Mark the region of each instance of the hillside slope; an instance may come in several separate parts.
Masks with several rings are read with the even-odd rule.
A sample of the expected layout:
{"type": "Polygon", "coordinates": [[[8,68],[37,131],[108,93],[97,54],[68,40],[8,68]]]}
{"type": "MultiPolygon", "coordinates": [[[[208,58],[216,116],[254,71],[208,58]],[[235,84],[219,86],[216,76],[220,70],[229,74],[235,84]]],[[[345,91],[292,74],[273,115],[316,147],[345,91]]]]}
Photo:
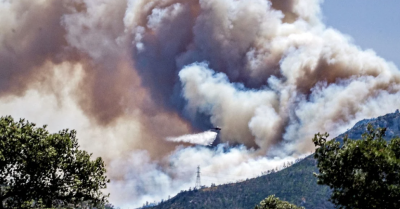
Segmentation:
{"type": "MultiPolygon", "coordinates": [[[[269,195],[274,194],[281,199],[286,200],[297,205],[301,205],[308,209],[334,209],[333,205],[328,201],[330,194],[330,189],[325,186],[317,185],[313,172],[317,172],[316,163],[312,155],[294,165],[275,173],[270,174],[238,183],[227,184],[214,187],[205,188],[195,191],[189,191],[181,192],[173,198],[160,204],[154,208],[161,209],[174,208],[178,209],[183,208],[188,209],[213,208],[222,208],[251,209],[263,199],[269,195]]],[[[356,139],[361,139],[361,134],[365,132],[367,124],[370,123],[375,127],[387,127],[387,140],[400,135],[400,115],[398,111],[394,113],[385,115],[377,118],[359,121],[354,127],[336,138],[341,141],[344,135],[348,134],[349,138],[356,139]]]]}
{"type": "Polygon", "coordinates": [[[206,188],[196,191],[190,191],[182,192],[170,200],[160,204],[156,208],[162,209],[177,208],[193,209],[198,208],[210,209],[221,208],[252,208],[268,195],[274,194],[282,199],[299,205],[301,204],[308,208],[317,208],[315,206],[319,206],[318,208],[323,209],[333,208],[333,205],[328,202],[326,197],[330,194],[329,188],[324,186],[318,186],[312,173],[317,171],[315,164],[315,160],[310,156],[300,162],[292,166],[278,172],[241,182],[206,188]],[[302,204],[303,197],[306,200],[305,204],[302,204]]]}

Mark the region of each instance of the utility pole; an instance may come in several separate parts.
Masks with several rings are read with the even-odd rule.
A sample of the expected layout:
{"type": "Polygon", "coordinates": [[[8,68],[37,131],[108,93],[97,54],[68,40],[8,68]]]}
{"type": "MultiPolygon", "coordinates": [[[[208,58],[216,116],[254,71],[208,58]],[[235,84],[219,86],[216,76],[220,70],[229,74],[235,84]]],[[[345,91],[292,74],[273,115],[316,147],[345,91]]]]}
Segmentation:
{"type": "Polygon", "coordinates": [[[200,168],[198,165],[197,170],[197,175],[195,188],[198,189],[202,188],[201,187],[200,174],[200,168]]]}

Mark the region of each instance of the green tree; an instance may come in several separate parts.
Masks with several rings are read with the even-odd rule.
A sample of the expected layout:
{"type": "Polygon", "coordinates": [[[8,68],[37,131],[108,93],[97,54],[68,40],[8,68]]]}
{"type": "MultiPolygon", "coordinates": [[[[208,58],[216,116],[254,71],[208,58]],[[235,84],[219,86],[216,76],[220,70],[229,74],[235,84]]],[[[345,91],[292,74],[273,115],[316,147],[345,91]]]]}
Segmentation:
{"type": "Polygon", "coordinates": [[[290,203],[286,201],[283,201],[273,195],[271,195],[269,196],[260,202],[261,203],[254,208],[257,209],[303,209],[303,207],[299,207],[290,203]]]}
{"type": "Polygon", "coordinates": [[[103,206],[107,201],[108,195],[104,195],[100,190],[105,188],[109,180],[105,174],[106,172],[104,161],[99,157],[91,161],[91,154],[79,149],[78,142],[75,131],[63,130],[55,134],[51,134],[47,131],[45,126],[39,128],[33,123],[27,122],[22,119],[16,123],[11,116],[0,117],[0,208],[9,207],[75,207],[77,204],[89,206],[103,206]]]}
{"type": "Polygon", "coordinates": [[[327,141],[328,134],[316,134],[312,142],[317,146],[314,158],[318,161],[317,165],[319,170],[319,174],[315,174],[318,179],[318,184],[328,185],[333,191],[330,200],[340,208],[350,209],[351,208],[361,208],[365,209],[374,208],[400,208],[400,138],[395,138],[388,142],[383,139],[385,129],[379,128],[375,130],[370,123],[367,127],[367,132],[363,134],[361,140],[350,140],[345,136],[342,144],[335,140],[327,141]]]}

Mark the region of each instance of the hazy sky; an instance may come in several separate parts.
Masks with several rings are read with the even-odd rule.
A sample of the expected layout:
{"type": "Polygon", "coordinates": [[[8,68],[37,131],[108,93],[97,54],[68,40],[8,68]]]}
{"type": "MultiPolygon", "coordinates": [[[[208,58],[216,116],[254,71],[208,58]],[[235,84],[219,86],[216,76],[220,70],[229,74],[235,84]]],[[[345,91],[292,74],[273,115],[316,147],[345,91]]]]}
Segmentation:
{"type": "Polygon", "coordinates": [[[376,0],[325,0],[322,6],[324,18],[324,20],[327,25],[337,29],[343,33],[347,34],[353,37],[355,44],[360,46],[364,49],[372,48],[380,56],[389,61],[393,61],[399,69],[400,65],[400,11],[400,0],[386,0],[382,1],[376,0]]]}

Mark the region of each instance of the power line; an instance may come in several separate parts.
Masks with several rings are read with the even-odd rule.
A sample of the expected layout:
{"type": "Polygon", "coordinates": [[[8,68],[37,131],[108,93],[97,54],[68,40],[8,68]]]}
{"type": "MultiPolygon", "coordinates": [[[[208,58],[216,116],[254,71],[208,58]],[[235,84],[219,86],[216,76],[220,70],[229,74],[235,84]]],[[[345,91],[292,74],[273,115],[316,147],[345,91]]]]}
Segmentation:
{"type": "Polygon", "coordinates": [[[200,174],[200,168],[198,165],[197,170],[197,175],[195,188],[198,189],[202,188],[201,187],[200,174]]]}

